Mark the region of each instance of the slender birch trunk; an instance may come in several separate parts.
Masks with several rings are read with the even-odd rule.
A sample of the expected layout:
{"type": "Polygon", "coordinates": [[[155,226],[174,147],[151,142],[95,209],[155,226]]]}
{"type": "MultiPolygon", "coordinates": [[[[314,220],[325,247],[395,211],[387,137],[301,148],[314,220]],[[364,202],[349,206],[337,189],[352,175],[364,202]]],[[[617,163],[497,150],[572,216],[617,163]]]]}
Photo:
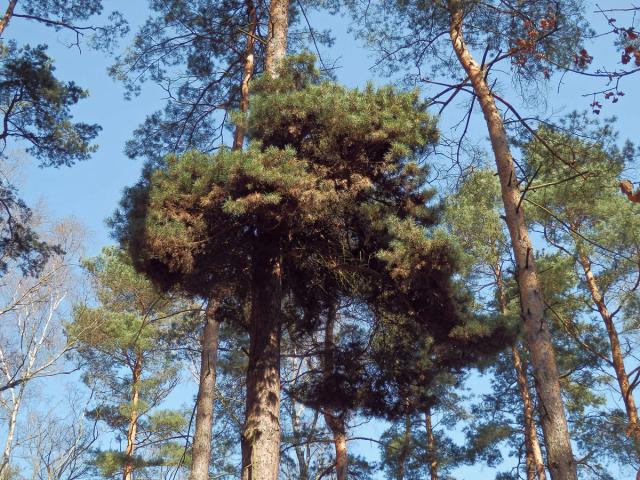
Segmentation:
{"type": "MultiPolygon", "coordinates": [[[[591,267],[591,261],[585,253],[582,247],[578,243],[576,247],[579,262],[582,267],[587,285],[593,301],[597,308],[606,328],[610,344],[612,358],[612,362],[622,397],[629,424],[627,434],[632,437],[638,457],[640,458],[640,427],[638,417],[638,412],[633,395],[625,365],[619,338],[612,316],[607,307],[596,278],[593,273],[591,267]]],[[[640,478],[640,470],[637,477],[640,478]]]]}
{"type": "MultiPolygon", "coordinates": [[[[253,0],[246,0],[248,23],[247,42],[244,61],[243,74],[241,85],[240,112],[247,113],[249,106],[249,84],[252,78],[254,70],[254,64],[255,38],[257,26],[257,17],[256,8],[253,0]]],[[[241,149],[243,145],[246,132],[246,128],[242,123],[236,126],[234,134],[233,149],[241,149]]]]}
{"type": "MultiPolygon", "coordinates": [[[[335,452],[336,480],[346,480],[348,475],[348,458],[346,429],[344,412],[336,412],[325,409],[324,414],[325,422],[332,433],[335,452]]],[[[335,367],[334,359],[335,345],[335,325],[337,314],[336,306],[333,303],[328,309],[325,329],[324,354],[324,369],[326,375],[330,375],[333,371],[335,367]]]]}
{"type": "MultiPolygon", "coordinates": [[[[254,250],[251,295],[250,339],[249,362],[247,372],[247,391],[245,427],[242,438],[242,480],[277,480],[279,468],[280,450],[280,372],[282,277],[282,254],[279,235],[261,232],[261,237],[254,250]]],[[[275,77],[286,54],[289,0],[271,0],[267,49],[265,61],[265,74],[275,77]]]]}
{"type": "Polygon", "coordinates": [[[132,371],[132,387],[131,410],[127,435],[127,445],[123,465],[123,480],[133,480],[134,467],[133,456],[135,451],[137,430],[139,414],[138,408],[139,404],[140,384],[140,380],[142,369],[142,361],[140,356],[137,356],[132,371]]]}
{"type": "Polygon", "coordinates": [[[303,449],[302,440],[300,433],[301,429],[300,420],[300,414],[298,410],[297,402],[292,398],[290,399],[291,405],[291,420],[294,443],[295,441],[294,449],[297,459],[299,480],[309,480],[309,465],[303,449]]]}
{"type": "Polygon", "coordinates": [[[214,421],[213,414],[215,398],[216,374],[218,343],[218,336],[220,321],[218,317],[219,299],[212,297],[207,305],[204,328],[201,343],[201,358],[198,393],[196,403],[196,413],[192,457],[192,465],[189,480],[209,480],[209,464],[211,457],[211,446],[212,430],[214,421]]]}
{"type": "Polygon", "coordinates": [[[5,447],[3,451],[2,459],[0,463],[0,480],[9,480],[11,454],[13,447],[13,443],[17,422],[18,414],[24,394],[25,384],[23,384],[19,387],[17,395],[14,388],[11,389],[12,403],[12,407],[8,425],[7,438],[5,443],[5,447]]]}
{"type": "Polygon", "coordinates": [[[18,0],[10,0],[9,4],[5,13],[0,21],[0,38],[11,19],[13,15],[14,10],[18,0]]]}
{"type": "Polygon", "coordinates": [[[540,405],[541,417],[551,476],[552,480],[577,480],[577,472],[561,395],[558,369],[551,337],[545,317],[545,308],[525,218],[509,143],[503,121],[485,77],[486,72],[475,60],[465,44],[462,27],[464,14],[460,0],[450,0],[448,4],[450,9],[450,40],[459,61],[468,76],[483,112],[488,129],[500,181],[507,225],[510,235],[517,271],[521,305],[527,344],[529,351],[540,405]]]}
{"type": "Polygon", "coordinates": [[[430,477],[430,480],[438,480],[438,464],[436,452],[435,437],[433,430],[431,408],[427,406],[425,413],[425,424],[427,436],[427,451],[428,469],[430,477]]]}
{"type": "MultiPolygon", "coordinates": [[[[512,344],[511,348],[512,358],[517,380],[523,407],[527,476],[527,480],[546,480],[546,476],[545,467],[534,419],[533,408],[526,371],[527,369],[525,362],[521,358],[516,346],[512,344]]],[[[505,295],[501,268],[496,268],[496,282],[500,313],[504,316],[507,312],[507,304],[505,295]]]]}

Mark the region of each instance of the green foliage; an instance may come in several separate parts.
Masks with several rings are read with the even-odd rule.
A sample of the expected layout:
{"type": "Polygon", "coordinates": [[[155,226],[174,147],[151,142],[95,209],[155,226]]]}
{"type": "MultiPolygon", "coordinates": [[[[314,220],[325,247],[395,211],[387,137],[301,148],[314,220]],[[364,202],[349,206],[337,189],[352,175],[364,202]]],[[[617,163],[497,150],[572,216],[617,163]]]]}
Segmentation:
{"type": "MultiPolygon", "coordinates": [[[[66,326],[69,341],[77,343],[78,356],[85,373],[82,379],[97,390],[96,404],[89,417],[106,424],[114,432],[125,438],[134,418],[137,425],[136,456],[132,461],[135,470],[176,464],[177,448],[183,448],[168,440],[184,434],[188,423],[185,412],[157,408],[178,382],[179,365],[165,340],[170,321],[185,309],[185,304],[178,298],[159,292],[149,280],[135,271],[130,260],[123,251],[113,248],[105,248],[100,256],[84,261],[84,265],[93,286],[97,305],[80,304],[73,308],[73,321],[66,326]]],[[[110,477],[122,470],[126,458],[122,452],[102,451],[97,453],[95,462],[103,476],[110,477]]]]}
{"type": "MultiPolygon", "coordinates": [[[[226,128],[233,126],[226,114],[238,107],[249,26],[248,5],[254,6],[259,27],[256,36],[265,35],[260,30],[268,21],[268,4],[253,2],[249,4],[242,0],[175,0],[170,2],[154,0],[149,3],[151,14],[137,32],[131,46],[124,55],[119,56],[109,72],[112,76],[124,82],[128,97],[139,94],[144,82],[152,81],[171,93],[164,108],[151,114],[138,128],[126,146],[126,154],[133,158],[147,158],[153,165],[169,153],[182,154],[193,148],[203,152],[212,152],[221,144],[226,128]]],[[[288,40],[288,51],[299,51],[309,39],[305,27],[292,34],[288,40]]],[[[263,41],[254,41],[254,72],[263,72],[264,46],[263,41]]],[[[294,30],[301,20],[298,3],[291,2],[289,17],[290,32],[294,30]]],[[[328,46],[332,40],[328,33],[313,29],[313,42],[328,46]]]]}
{"type": "Polygon", "coordinates": [[[271,93],[268,85],[263,86],[263,93],[253,99],[249,125],[253,141],[247,151],[222,150],[212,155],[191,152],[180,157],[169,157],[164,165],[129,192],[115,221],[119,238],[132,252],[137,266],[161,284],[181,283],[197,293],[197,287],[210,288],[213,283],[246,276],[247,258],[255,244],[263,242],[260,232],[269,231],[280,240],[287,265],[284,269],[292,274],[306,262],[314,261],[327,267],[329,257],[337,264],[350,255],[347,239],[350,217],[365,215],[361,223],[374,223],[382,233],[390,215],[405,216],[414,212],[426,219],[430,213],[423,205],[427,195],[420,187],[423,173],[412,163],[405,161],[407,152],[419,152],[426,142],[435,139],[433,120],[425,113],[416,93],[400,94],[389,88],[378,90],[368,87],[364,92],[350,91],[330,83],[307,80],[308,88],[295,82],[302,74],[283,75],[271,93]],[[386,212],[385,202],[406,198],[405,202],[386,212]],[[284,93],[284,84],[302,89],[284,93]]]}
{"type": "Polygon", "coordinates": [[[349,8],[359,24],[358,35],[380,54],[382,68],[389,74],[402,70],[410,72],[417,67],[421,73],[410,79],[421,82],[442,75],[458,80],[461,68],[452,49],[448,33],[451,9],[460,7],[464,14],[463,29],[466,43],[471,51],[487,51],[485,58],[510,61],[509,74],[515,77],[519,83],[532,84],[540,80],[548,79],[553,72],[567,68],[582,68],[574,60],[574,54],[581,50],[584,40],[589,37],[591,30],[584,16],[584,3],[579,0],[551,3],[546,0],[534,0],[520,3],[507,9],[501,8],[501,1],[478,2],[474,0],[432,1],[407,1],[385,0],[364,4],[352,0],[340,1],[334,0],[333,4],[344,4],[349,8]],[[403,35],[387,35],[391,31],[403,31],[403,35]],[[405,35],[415,41],[405,42],[405,35]]]}
{"type": "MultiPolygon", "coordinates": [[[[418,480],[429,477],[428,470],[431,462],[437,462],[437,473],[439,478],[450,479],[449,474],[463,459],[461,450],[451,439],[443,428],[436,428],[433,433],[434,437],[433,451],[429,451],[424,419],[421,419],[417,416],[410,416],[395,422],[381,435],[380,442],[381,459],[380,466],[381,470],[385,472],[385,478],[403,480],[418,480]]],[[[451,418],[447,419],[445,415],[442,419],[443,426],[451,426],[455,421],[451,422],[451,418]]]]}
{"type": "Polygon", "coordinates": [[[46,55],[46,46],[40,45],[33,48],[26,46],[19,49],[13,41],[0,46],[0,103],[3,107],[4,127],[0,135],[0,140],[6,142],[9,137],[27,141],[27,151],[41,162],[41,166],[53,166],[70,165],[79,160],[86,160],[96,147],[90,143],[98,134],[100,127],[84,123],[72,123],[70,108],[88,94],[73,82],[61,82],[53,76],[54,67],[51,58],[46,55]]]}

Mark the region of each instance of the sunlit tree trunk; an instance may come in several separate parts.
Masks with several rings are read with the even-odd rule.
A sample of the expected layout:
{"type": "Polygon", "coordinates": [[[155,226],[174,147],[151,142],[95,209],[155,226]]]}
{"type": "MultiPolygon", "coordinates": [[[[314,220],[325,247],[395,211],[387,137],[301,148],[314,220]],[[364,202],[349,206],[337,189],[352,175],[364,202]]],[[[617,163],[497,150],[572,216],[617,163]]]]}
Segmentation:
{"type": "Polygon", "coordinates": [[[218,336],[220,320],[218,314],[219,300],[213,296],[208,302],[205,318],[205,322],[201,344],[201,358],[198,393],[196,403],[195,433],[194,434],[192,456],[192,465],[189,480],[209,480],[209,464],[211,457],[211,445],[212,431],[214,419],[213,415],[215,398],[216,374],[218,343],[218,336]]]}
{"type": "Polygon", "coordinates": [[[10,0],[9,4],[5,13],[0,21],[0,37],[1,37],[6,27],[10,21],[13,15],[14,10],[18,0],[10,0]]]}
{"type": "Polygon", "coordinates": [[[127,446],[125,452],[123,467],[123,480],[133,480],[134,465],[133,458],[135,450],[139,411],[140,380],[142,369],[142,360],[140,355],[137,355],[132,370],[132,386],[131,409],[129,420],[129,425],[127,433],[127,446]]]}
{"type": "Polygon", "coordinates": [[[425,425],[427,437],[427,453],[428,469],[430,477],[430,480],[438,480],[438,463],[437,458],[435,436],[433,431],[431,407],[427,407],[425,413],[425,425]]]}
{"type": "Polygon", "coordinates": [[[0,463],[0,480],[9,480],[11,455],[19,411],[24,393],[25,384],[21,384],[16,394],[15,388],[10,390],[12,399],[10,416],[8,424],[7,438],[5,443],[5,447],[3,451],[2,459],[0,463]]]}
{"type": "MultiPolygon", "coordinates": [[[[590,260],[578,242],[577,247],[578,259],[584,273],[586,282],[592,298],[605,325],[610,343],[612,362],[622,397],[629,424],[627,434],[632,437],[638,457],[640,458],[640,426],[638,420],[638,413],[625,365],[617,330],[614,323],[612,315],[608,309],[605,302],[596,278],[592,272],[590,260]]],[[[640,480],[640,470],[637,476],[640,480]]]]}
{"type": "MultiPolygon", "coordinates": [[[[518,384],[521,399],[523,407],[527,475],[527,480],[546,480],[545,468],[533,414],[533,405],[530,393],[526,370],[526,365],[521,358],[516,345],[511,345],[512,358],[518,384]]],[[[507,305],[501,270],[498,266],[496,273],[497,278],[496,282],[500,313],[504,316],[507,312],[507,305]]]]}
{"type": "Polygon", "coordinates": [[[577,480],[577,472],[561,395],[558,370],[550,333],[545,316],[545,308],[525,218],[509,143],[503,121],[485,77],[486,71],[476,62],[465,44],[462,27],[464,14],[460,0],[450,0],[448,4],[450,9],[450,40],[459,61],[468,76],[485,118],[495,158],[507,223],[516,264],[521,306],[527,345],[530,353],[536,387],[539,399],[541,418],[550,471],[552,480],[577,480]]]}
{"type": "MultiPolygon", "coordinates": [[[[241,85],[240,112],[247,113],[249,106],[249,84],[253,76],[255,59],[254,60],[255,50],[255,38],[257,26],[257,18],[256,7],[253,0],[246,0],[248,23],[247,41],[244,60],[243,75],[241,85]]],[[[246,132],[244,125],[240,124],[235,127],[233,148],[238,149],[242,148],[246,132]]]]}

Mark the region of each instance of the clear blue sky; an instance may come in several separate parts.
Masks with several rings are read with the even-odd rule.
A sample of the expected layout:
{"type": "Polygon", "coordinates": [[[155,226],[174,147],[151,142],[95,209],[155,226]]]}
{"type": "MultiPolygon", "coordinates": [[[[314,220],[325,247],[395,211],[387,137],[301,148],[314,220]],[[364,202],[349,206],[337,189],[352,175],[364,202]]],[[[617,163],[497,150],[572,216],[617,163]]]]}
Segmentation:
{"type": "MultiPolygon", "coordinates": [[[[145,116],[163,105],[163,92],[150,83],[141,96],[129,101],[123,100],[123,87],[105,74],[110,61],[103,53],[84,48],[82,53],[64,44],[70,38],[68,33],[54,31],[37,24],[15,19],[7,28],[6,35],[23,43],[48,43],[50,53],[56,60],[57,73],[60,78],[74,81],[90,91],[90,97],[80,102],[74,110],[75,119],[98,123],[104,128],[98,140],[100,147],[92,159],[70,168],[52,169],[39,169],[32,166],[27,169],[22,194],[31,206],[43,198],[48,205],[51,215],[57,218],[73,216],[89,227],[92,237],[88,247],[88,254],[95,254],[105,245],[112,243],[104,221],[115,209],[124,188],[137,180],[141,166],[140,162],[127,159],[123,153],[124,144],[145,116]]],[[[377,75],[369,69],[373,62],[372,55],[347,33],[347,21],[338,18],[315,14],[310,17],[316,29],[332,28],[338,41],[326,54],[328,58],[337,59],[339,68],[336,72],[339,81],[349,86],[360,86],[377,75]]],[[[588,109],[591,100],[580,95],[602,87],[603,80],[595,81],[570,75],[561,80],[555,78],[548,90],[548,112],[566,113],[574,109],[588,109]]],[[[618,128],[624,137],[639,142],[637,111],[640,104],[639,75],[626,80],[622,87],[627,95],[617,105],[608,104],[603,114],[619,116],[618,128]]],[[[106,1],[106,10],[119,9],[131,23],[133,32],[146,16],[146,2],[142,0],[124,1],[106,1]]],[[[461,117],[463,111],[453,104],[442,120],[441,127],[444,131],[461,117]]],[[[598,62],[617,62],[614,48],[599,48],[593,50],[598,62]]],[[[486,130],[478,113],[473,120],[471,135],[481,142],[486,138],[486,130]]],[[[493,478],[493,472],[478,467],[474,471],[466,470],[461,477],[480,480],[493,478]]],[[[370,453],[378,448],[364,444],[358,447],[361,452],[370,453]]],[[[381,424],[374,424],[365,429],[365,435],[380,429],[381,424]]],[[[635,180],[640,179],[636,171],[628,175],[635,180]]],[[[507,77],[503,76],[502,83],[508,83],[507,77]]],[[[477,380],[474,388],[482,388],[477,380]]],[[[596,27],[606,28],[603,22],[596,27]]],[[[125,38],[121,46],[128,44],[125,38]]]]}

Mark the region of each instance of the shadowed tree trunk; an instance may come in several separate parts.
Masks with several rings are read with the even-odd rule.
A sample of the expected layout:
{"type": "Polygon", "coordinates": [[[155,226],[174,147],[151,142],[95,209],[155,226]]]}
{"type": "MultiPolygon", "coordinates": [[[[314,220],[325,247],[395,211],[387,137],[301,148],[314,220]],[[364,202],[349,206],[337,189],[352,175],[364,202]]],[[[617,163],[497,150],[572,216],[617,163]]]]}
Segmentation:
{"type": "Polygon", "coordinates": [[[211,443],[213,423],[213,415],[215,396],[216,374],[219,326],[220,322],[217,314],[219,305],[219,299],[212,297],[208,302],[205,318],[205,323],[201,342],[201,360],[198,391],[196,403],[196,414],[192,456],[192,465],[189,480],[209,480],[209,464],[211,456],[211,443]]]}
{"type": "Polygon", "coordinates": [[[247,372],[246,418],[242,441],[242,480],[277,480],[278,476],[280,449],[280,359],[281,327],[281,300],[282,296],[281,275],[281,257],[278,239],[263,235],[264,244],[258,247],[253,260],[254,266],[252,282],[252,293],[250,327],[250,341],[249,360],[247,372]]]}
{"type": "MultiPolygon", "coordinates": [[[[610,344],[612,358],[612,362],[622,397],[629,424],[626,434],[632,437],[635,449],[640,459],[640,426],[638,420],[638,411],[633,396],[633,390],[630,384],[627,372],[624,364],[624,360],[618,334],[613,320],[613,316],[607,307],[596,278],[591,269],[591,263],[581,246],[577,244],[578,259],[584,273],[587,285],[593,301],[597,308],[606,328],[610,344]]],[[[640,479],[640,470],[637,474],[637,478],[640,479]]]]}
{"type": "Polygon", "coordinates": [[[459,61],[468,76],[483,112],[488,129],[499,178],[507,225],[509,231],[516,265],[522,313],[527,345],[530,355],[540,406],[541,419],[547,452],[550,473],[553,480],[577,480],[576,464],[573,455],[561,394],[557,364],[549,330],[547,325],[541,288],[537,274],[532,247],[527,228],[513,161],[504,124],[485,76],[487,72],[476,62],[465,44],[462,27],[464,14],[460,0],[450,0],[448,4],[450,11],[450,40],[459,61]]]}
{"type": "MultiPolygon", "coordinates": [[[[346,480],[348,473],[348,465],[347,442],[345,420],[345,416],[344,412],[336,412],[325,410],[324,415],[325,422],[331,431],[335,450],[336,466],[336,480],[346,480]]],[[[335,340],[334,333],[336,317],[337,314],[335,305],[331,305],[327,313],[327,318],[324,347],[325,351],[325,371],[327,375],[331,374],[334,369],[334,363],[333,356],[335,349],[335,340]]]]}
{"type": "Polygon", "coordinates": [[[14,10],[17,3],[17,0],[10,0],[9,4],[5,13],[0,21],[0,37],[1,37],[6,27],[11,19],[13,15],[14,10]]]}
{"type": "Polygon", "coordinates": [[[137,430],[139,414],[138,408],[139,404],[140,386],[140,379],[142,371],[142,359],[140,353],[136,357],[135,363],[132,369],[132,386],[131,409],[127,434],[127,445],[123,465],[123,480],[132,480],[134,470],[133,457],[135,451],[137,430]]]}
{"type": "MultiPolygon", "coordinates": [[[[261,233],[254,251],[251,296],[250,341],[249,360],[247,372],[247,384],[245,429],[242,438],[242,480],[277,480],[279,468],[280,450],[280,361],[282,282],[282,254],[278,233],[261,233]]],[[[286,54],[289,0],[271,0],[268,39],[265,63],[265,74],[275,77],[286,54]]]]}

